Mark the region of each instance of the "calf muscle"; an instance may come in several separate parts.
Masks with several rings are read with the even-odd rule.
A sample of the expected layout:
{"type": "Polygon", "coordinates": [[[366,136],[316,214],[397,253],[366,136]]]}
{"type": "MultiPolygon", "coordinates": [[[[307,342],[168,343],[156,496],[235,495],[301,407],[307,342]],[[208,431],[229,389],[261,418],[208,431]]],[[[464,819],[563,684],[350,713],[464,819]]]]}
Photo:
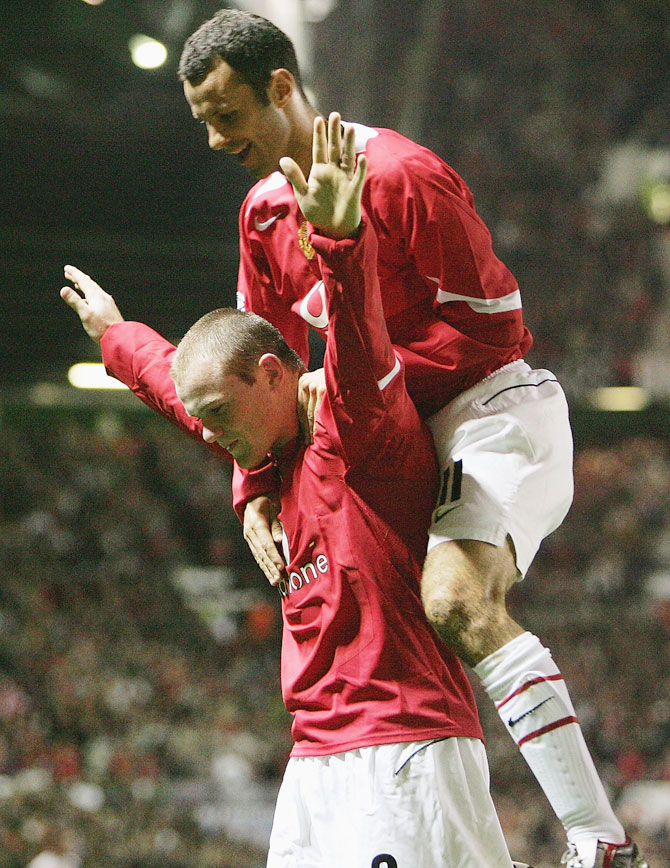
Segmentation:
{"type": "Polygon", "coordinates": [[[441,543],[428,553],[424,566],[422,582],[422,598],[428,619],[441,637],[468,665],[473,666],[524,631],[507,613],[505,598],[507,592],[516,580],[516,567],[513,548],[509,540],[501,547],[474,540],[458,540],[441,543]]]}

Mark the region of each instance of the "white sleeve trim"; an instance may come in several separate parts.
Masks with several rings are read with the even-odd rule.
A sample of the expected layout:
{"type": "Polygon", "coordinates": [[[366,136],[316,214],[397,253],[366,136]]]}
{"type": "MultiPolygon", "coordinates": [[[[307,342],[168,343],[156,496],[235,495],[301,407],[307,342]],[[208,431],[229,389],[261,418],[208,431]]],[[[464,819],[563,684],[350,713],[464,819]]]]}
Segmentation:
{"type": "MultiPolygon", "coordinates": [[[[503,312],[522,308],[521,295],[520,291],[516,290],[504,296],[497,298],[483,298],[469,297],[464,295],[448,292],[438,288],[436,295],[436,301],[441,304],[450,302],[461,301],[467,303],[474,312],[479,313],[485,313],[490,314],[503,312]]],[[[432,281],[436,278],[428,278],[432,281]]]]}
{"type": "Polygon", "coordinates": [[[280,171],[275,171],[268,176],[265,180],[259,183],[259,187],[255,190],[251,192],[251,197],[248,203],[245,213],[246,220],[254,207],[254,201],[260,196],[264,194],[280,188],[289,183],[288,179],[280,171]]]}
{"type": "Polygon", "coordinates": [[[392,370],[380,380],[377,381],[377,384],[381,392],[389,383],[390,383],[401,370],[401,366],[400,361],[397,355],[395,357],[395,364],[392,370]]]}

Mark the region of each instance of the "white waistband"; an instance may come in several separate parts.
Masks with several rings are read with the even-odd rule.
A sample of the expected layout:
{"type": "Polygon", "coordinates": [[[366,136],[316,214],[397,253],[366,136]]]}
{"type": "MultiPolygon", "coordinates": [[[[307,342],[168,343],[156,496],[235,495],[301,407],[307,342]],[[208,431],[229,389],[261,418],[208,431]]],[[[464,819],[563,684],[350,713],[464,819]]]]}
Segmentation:
{"type": "Polygon", "coordinates": [[[522,358],[508,363],[488,375],[479,382],[484,382],[504,373],[509,373],[522,370],[529,371],[532,369],[530,367],[522,358]]]}

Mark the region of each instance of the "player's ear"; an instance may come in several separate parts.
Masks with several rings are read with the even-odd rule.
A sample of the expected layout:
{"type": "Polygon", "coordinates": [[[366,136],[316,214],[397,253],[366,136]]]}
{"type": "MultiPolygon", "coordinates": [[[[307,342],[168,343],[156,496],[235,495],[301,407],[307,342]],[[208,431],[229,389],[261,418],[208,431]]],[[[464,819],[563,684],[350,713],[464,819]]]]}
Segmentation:
{"type": "Polygon", "coordinates": [[[289,101],[296,88],[295,80],[293,76],[287,69],[279,68],[272,72],[267,90],[268,96],[273,104],[279,108],[285,107],[289,101]]]}
{"type": "Polygon", "coordinates": [[[264,353],[258,361],[258,367],[263,373],[271,387],[278,385],[282,380],[285,372],[283,363],[274,353],[264,353]]]}

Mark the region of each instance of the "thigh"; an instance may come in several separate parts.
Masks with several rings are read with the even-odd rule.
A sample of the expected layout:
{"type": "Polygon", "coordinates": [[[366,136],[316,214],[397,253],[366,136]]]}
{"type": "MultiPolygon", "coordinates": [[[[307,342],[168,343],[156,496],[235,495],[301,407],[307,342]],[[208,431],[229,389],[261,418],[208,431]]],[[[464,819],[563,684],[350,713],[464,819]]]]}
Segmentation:
{"type": "Polygon", "coordinates": [[[507,537],[498,545],[471,539],[448,540],[431,547],[425,559],[422,580],[422,593],[430,595],[430,589],[434,586],[442,588],[444,598],[457,604],[487,600],[493,605],[505,603],[506,594],[515,583],[518,577],[516,552],[511,538],[507,537]]]}
{"type": "Polygon", "coordinates": [[[502,546],[508,537],[513,541],[519,575],[524,575],[543,539],[561,523],[570,506],[573,490],[572,467],[572,442],[567,403],[562,389],[550,372],[531,369],[522,361],[483,381],[462,395],[429,420],[441,466],[442,483],[429,534],[429,549],[449,540],[473,540],[502,546]]]}
{"type": "Polygon", "coordinates": [[[511,862],[488,790],[488,771],[482,743],[474,739],[452,738],[438,741],[376,746],[329,757],[297,760],[293,770],[300,782],[279,795],[267,868],[401,868],[443,868],[446,864],[465,868],[510,868],[511,862]],[[298,832],[293,848],[287,846],[287,831],[298,832]]]}

